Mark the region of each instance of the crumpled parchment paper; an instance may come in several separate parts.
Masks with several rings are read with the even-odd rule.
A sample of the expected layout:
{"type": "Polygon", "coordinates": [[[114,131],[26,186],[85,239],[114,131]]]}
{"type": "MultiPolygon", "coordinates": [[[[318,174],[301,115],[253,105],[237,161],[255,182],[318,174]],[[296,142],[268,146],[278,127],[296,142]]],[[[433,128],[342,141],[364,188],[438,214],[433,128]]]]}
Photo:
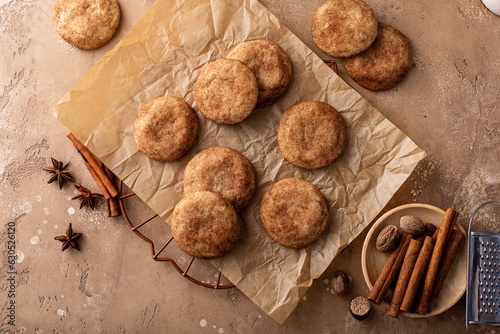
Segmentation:
{"type": "Polygon", "coordinates": [[[257,173],[257,191],[251,203],[242,214],[242,231],[239,243],[229,255],[211,262],[248,297],[278,322],[282,323],[292,311],[315,279],[321,275],[338,253],[354,239],[373,220],[426,154],[405,135],[340,78],[263,6],[255,0],[158,0],[125,38],[99,62],[84,77],[51,111],[56,117],[143,200],[168,223],[173,207],[183,198],[183,175],[186,164],[196,153],[213,146],[227,146],[239,151],[251,161],[257,173]],[[290,86],[283,97],[270,107],[255,110],[249,118],[236,125],[220,125],[206,119],[198,112],[200,124],[199,138],[191,151],[177,162],[166,163],[150,160],[136,148],[133,138],[133,121],[141,105],[159,96],[172,95],[184,99],[194,107],[193,86],[200,71],[208,62],[225,56],[230,48],[246,40],[266,37],[280,45],[292,61],[294,74],[290,86]],[[282,247],[267,236],[259,217],[259,204],[265,192],[273,183],[287,177],[298,177],[314,183],[328,200],[331,225],[320,239],[305,249],[297,250],[282,247]],[[282,113],[297,102],[319,100],[328,103],[339,110],[347,126],[347,146],[341,157],[329,166],[319,170],[303,170],[290,165],[281,155],[277,141],[277,130],[282,113]]]}

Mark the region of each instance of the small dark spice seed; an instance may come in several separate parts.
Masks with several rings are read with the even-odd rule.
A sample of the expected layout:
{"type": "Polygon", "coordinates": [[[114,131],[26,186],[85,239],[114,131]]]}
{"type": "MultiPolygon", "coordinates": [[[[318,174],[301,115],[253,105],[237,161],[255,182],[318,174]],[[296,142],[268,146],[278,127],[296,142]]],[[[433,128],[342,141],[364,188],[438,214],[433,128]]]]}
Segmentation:
{"type": "Polygon", "coordinates": [[[66,168],[69,164],[69,162],[65,165],[61,162],[53,158],[51,158],[53,166],[54,167],[47,167],[42,169],[52,174],[53,174],[48,181],[49,184],[57,180],[58,186],[59,184],[59,189],[62,189],[63,185],[66,180],[69,181],[73,182],[75,181],[71,174],[70,173],[71,170],[66,168]]]}
{"type": "Polygon", "coordinates": [[[70,246],[75,249],[79,251],[80,250],[78,245],[76,241],[81,235],[82,237],[82,233],[73,233],[72,225],[70,222],[69,226],[66,231],[66,235],[57,236],[53,239],[63,242],[62,248],[62,252],[63,251],[70,247],[70,246]]]}

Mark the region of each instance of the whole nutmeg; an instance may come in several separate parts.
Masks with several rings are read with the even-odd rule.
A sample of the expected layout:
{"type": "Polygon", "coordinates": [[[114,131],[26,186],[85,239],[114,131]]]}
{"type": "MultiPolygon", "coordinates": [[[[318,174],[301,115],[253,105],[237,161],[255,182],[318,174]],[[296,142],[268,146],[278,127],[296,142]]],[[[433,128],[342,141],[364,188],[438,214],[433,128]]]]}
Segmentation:
{"type": "Polygon", "coordinates": [[[392,251],[397,247],[399,239],[399,231],[395,225],[389,225],[384,228],[378,235],[376,241],[376,248],[379,252],[383,253],[392,251]]]}
{"type": "Polygon", "coordinates": [[[333,292],[337,295],[343,296],[344,295],[348,292],[349,286],[349,279],[347,275],[342,271],[339,270],[335,272],[331,282],[333,292]]]}
{"type": "Polygon", "coordinates": [[[424,233],[425,231],[425,226],[420,219],[414,216],[410,215],[405,215],[407,216],[402,216],[400,219],[400,226],[403,231],[414,236],[418,236],[424,233]]]}
{"type": "Polygon", "coordinates": [[[366,319],[368,316],[371,309],[371,305],[367,298],[366,298],[362,296],[358,296],[352,300],[350,304],[349,309],[351,313],[354,318],[361,321],[366,319]]]}

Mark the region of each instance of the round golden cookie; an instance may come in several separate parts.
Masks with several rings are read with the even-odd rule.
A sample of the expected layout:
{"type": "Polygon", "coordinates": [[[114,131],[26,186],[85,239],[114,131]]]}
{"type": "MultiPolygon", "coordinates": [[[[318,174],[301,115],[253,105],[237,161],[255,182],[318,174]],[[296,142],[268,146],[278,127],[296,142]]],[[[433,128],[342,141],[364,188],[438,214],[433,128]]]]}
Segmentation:
{"type": "Polygon", "coordinates": [[[171,220],[171,228],[172,234],[178,246],[186,253],[194,257],[201,259],[212,259],[220,257],[228,253],[236,244],[239,238],[240,232],[240,228],[238,216],[232,205],[220,196],[211,192],[203,191],[188,195],[178,203],[174,209],[171,220]]]}
{"type": "Polygon", "coordinates": [[[373,91],[385,90],[394,87],[403,79],[410,69],[412,60],[412,54],[410,44],[408,40],[402,33],[392,26],[380,24],[377,38],[370,48],[358,55],[343,60],[345,68],[350,77],[362,86],[373,91]]]}
{"type": "Polygon", "coordinates": [[[221,124],[234,124],[240,122],[250,115],[256,106],[258,95],[258,87],[256,78],[252,71],[245,65],[238,60],[230,59],[221,59],[208,63],[201,72],[195,84],[194,96],[196,104],[202,114],[207,118],[221,124]]]}
{"type": "Polygon", "coordinates": [[[316,240],[325,231],[329,224],[329,214],[326,201],[324,197],[314,185],[306,181],[295,178],[288,178],[275,183],[265,194],[262,200],[260,208],[261,223],[271,238],[285,247],[298,248],[306,247],[316,240]]]}
{"type": "Polygon", "coordinates": [[[120,8],[116,0],[58,0],[55,6],[53,20],[56,30],[62,38],[75,47],[88,50],[97,48],[103,45],[110,40],[117,30],[120,20],[120,8]]]}
{"type": "Polygon", "coordinates": [[[210,191],[219,194],[233,205],[237,212],[241,212],[249,203],[255,191],[255,172],[253,167],[249,161],[240,153],[227,147],[212,147],[201,152],[191,159],[186,168],[184,174],[184,190],[186,194],[202,191],[210,191]]]}
{"type": "Polygon", "coordinates": [[[192,147],[196,139],[198,131],[198,119],[192,107],[181,99],[170,96],[166,96],[157,98],[145,104],[138,113],[134,122],[134,139],[137,146],[144,154],[153,159],[164,161],[173,161],[178,159],[185,155],[192,147]]]}
{"type": "Polygon", "coordinates": [[[257,107],[264,107],[270,105],[280,97],[285,91],[289,84],[292,74],[292,66],[288,57],[278,44],[265,39],[259,39],[244,42],[236,46],[227,54],[226,58],[235,59],[240,61],[246,65],[252,70],[256,77],[259,89],[257,107]]]}
{"type": "Polygon", "coordinates": [[[367,49],[375,39],[377,35],[377,23],[375,15],[371,7],[361,0],[328,0],[316,10],[312,23],[312,33],[315,44],[324,52],[335,57],[348,57],[359,53],[367,49]]]}
{"type": "Polygon", "coordinates": [[[346,140],[346,129],[342,117],[338,111],[331,106],[325,103],[317,101],[310,101],[297,104],[287,109],[281,118],[278,133],[278,141],[279,147],[284,157],[292,164],[297,167],[307,169],[318,169],[326,166],[338,158],[344,149],[346,140]]]}

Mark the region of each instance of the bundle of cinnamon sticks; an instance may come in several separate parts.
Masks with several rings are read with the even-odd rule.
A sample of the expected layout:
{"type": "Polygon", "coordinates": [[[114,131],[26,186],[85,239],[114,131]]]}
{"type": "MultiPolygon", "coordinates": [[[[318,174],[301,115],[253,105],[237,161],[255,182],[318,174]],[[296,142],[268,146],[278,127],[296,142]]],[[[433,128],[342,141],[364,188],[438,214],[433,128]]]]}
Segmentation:
{"type": "Polygon", "coordinates": [[[118,193],[114,185],[114,175],[104,164],[101,166],[97,161],[89,150],[71,133],[67,135],[80,154],[86,166],[106,200],[106,215],[109,217],[119,216],[121,213],[118,201],[118,193]]]}
{"type": "Polygon", "coordinates": [[[427,223],[425,233],[414,240],[411,235],[404,233],[398,246],[390,255],[369,296],[368,299],[378,305],[383,301],[390,287],[398,277],[388,312],[390,316],[397,318],[401,310],[407,312],[414,311],[423,315],[427,313],[431,304],[437,299],[464,237],[463,233],[454,229],[458,214],[455,210],[448,208],[445,213],[441,225],[438,230],[433,224],[427,223]]]}

